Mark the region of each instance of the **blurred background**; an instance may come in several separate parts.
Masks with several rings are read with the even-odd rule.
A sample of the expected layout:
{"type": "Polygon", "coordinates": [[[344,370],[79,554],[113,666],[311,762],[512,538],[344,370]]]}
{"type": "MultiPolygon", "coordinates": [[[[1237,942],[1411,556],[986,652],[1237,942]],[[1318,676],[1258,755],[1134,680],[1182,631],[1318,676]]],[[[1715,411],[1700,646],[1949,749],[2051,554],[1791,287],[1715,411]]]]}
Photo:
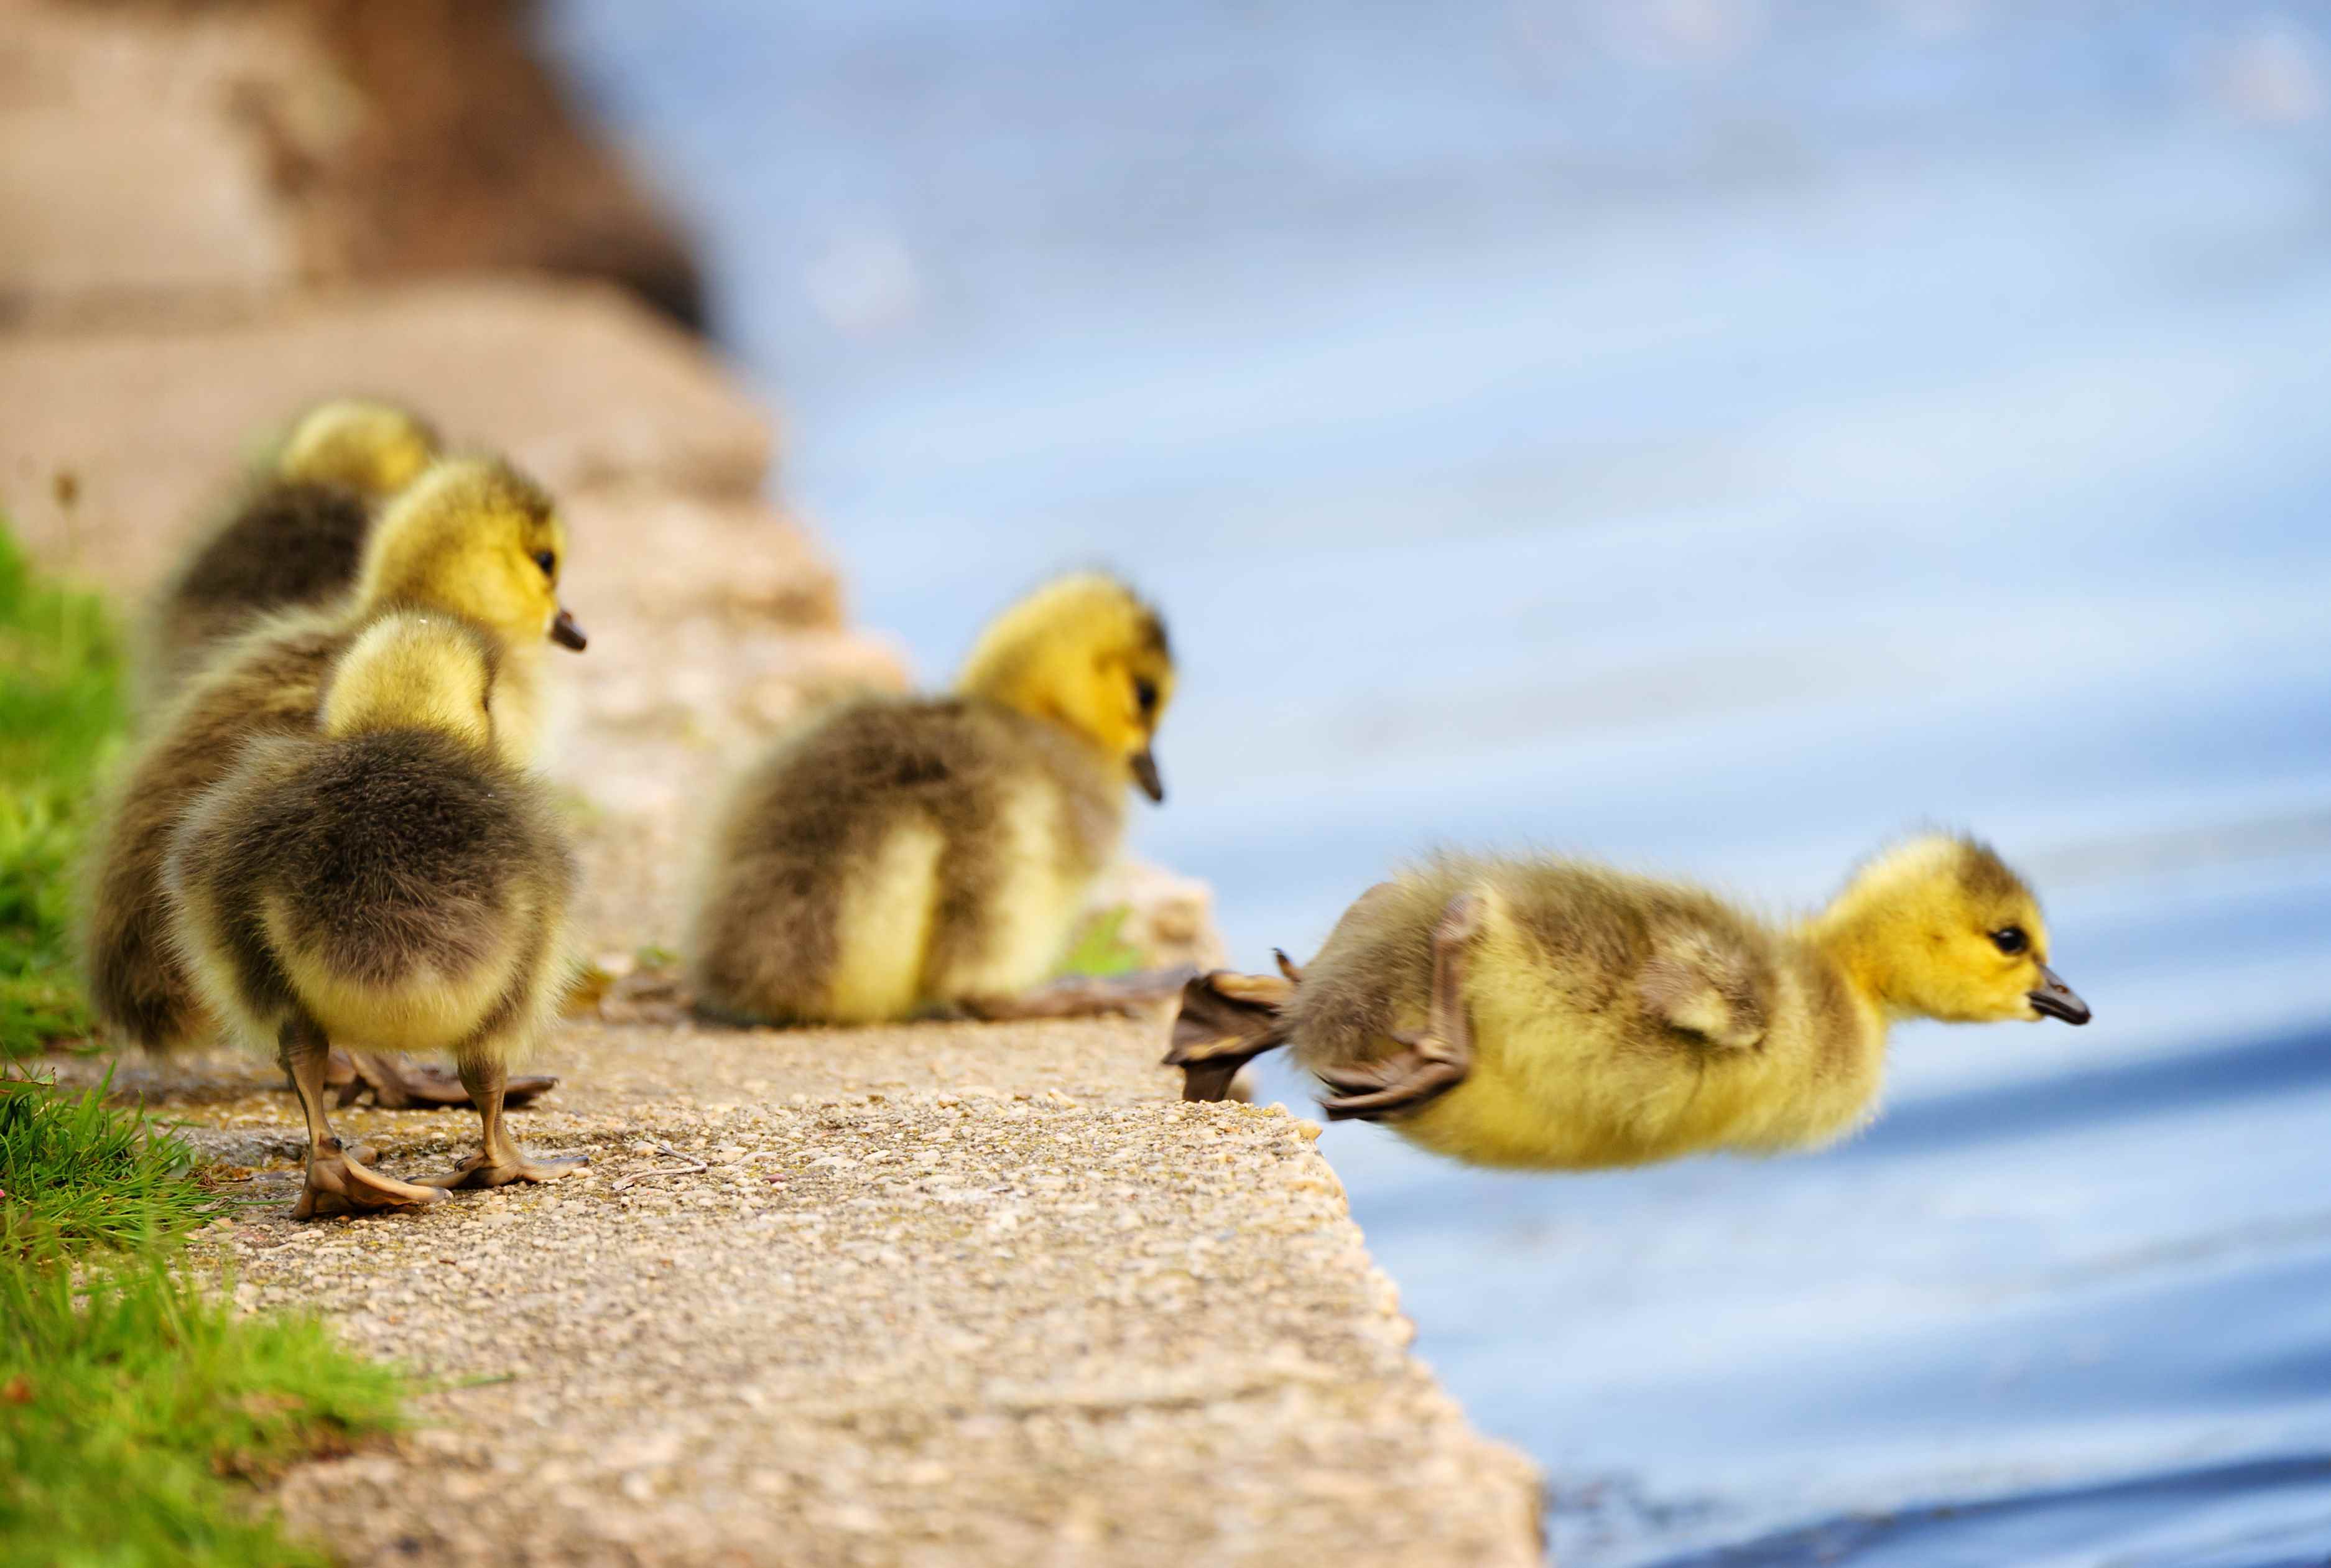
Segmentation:
{"type": "Polygon", "coordinates": [[[1574,1179],[1490,1177],[1433,1163],[1366,1126],[1326,1137],[1373,1248],[1420,1325],[1420,1348],[1477,1419],[1547,1468],[1561,1562],[2256,1564],[2331,1556],[2331,17],[2323,7],[2089,0],[1526,0],[1429,6],[1274,0],[1191,4],[561,0],[542,19],[605,123],[682,209],[702,242],[708,318],[785,412],[785,489],[842,556],[860,613],[940,675],[994,608],[1042,574],[1088,561],[1127,572],[1167,608],[1185,676],[1160,746],[1170,800],[1138,828],[1143,851],[1210,881],[1237,962],[1307,951],[1387,864],[1438,842],[1547,846],[1705,877],[1784,907],[1818,899],[1886,837],[1927,822],[1977,828],[2043,889],[2061,971],[2097,1007],[2093,1028],[1903,1029],[1887,1119],[1839,1153],[1574,1179]]]}

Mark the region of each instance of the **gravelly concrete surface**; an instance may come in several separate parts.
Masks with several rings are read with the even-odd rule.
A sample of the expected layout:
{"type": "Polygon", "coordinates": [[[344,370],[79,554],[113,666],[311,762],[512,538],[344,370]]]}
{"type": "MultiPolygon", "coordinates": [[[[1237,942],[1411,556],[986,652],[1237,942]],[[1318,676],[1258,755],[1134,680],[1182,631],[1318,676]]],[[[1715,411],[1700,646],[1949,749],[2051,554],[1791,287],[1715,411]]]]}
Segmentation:
{"type": "MultiPolygon", "coordinates": [[[[234,1272],[243,1305],[320,1307],[353,1344],[436,1380],[416,1431],[384,1449],[300,1469],[280,1492],[286,1515],[357,1563],[1520,1563],[1535,1561],[1536,1478],[1521,1459],[1478,1436],[1404,1348],[1409,1332],[1303,1122],[1276,1108],[1181,1106],[1156,1059],[1164,1020],[801,1032],[590,1024],[566,1031],[547,1065],[574,1076],[519,1123],[531,1147],[590,1154],[590,1173],[551,1186],[458,1196],[424,1214],[294,1223],[281,1214],[296,1183],[290,1101],[248,1058],[125,1065],[121,1084],[176,1113],[218,1158],[272,1160],[247,1178],[259,1206],[203,1243],[234,1272]]],[[[467,1117],[357,1109],[346,1116],[400,1175],[443,1166],[464,1146],[467,1117]]]]}

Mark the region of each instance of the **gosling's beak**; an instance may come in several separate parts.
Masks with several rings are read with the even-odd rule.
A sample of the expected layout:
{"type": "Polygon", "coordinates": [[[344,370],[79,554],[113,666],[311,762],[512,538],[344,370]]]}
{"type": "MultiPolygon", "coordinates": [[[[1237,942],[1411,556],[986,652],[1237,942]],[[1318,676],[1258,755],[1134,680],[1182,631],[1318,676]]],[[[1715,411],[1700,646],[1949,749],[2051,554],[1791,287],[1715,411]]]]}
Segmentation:
{"type": "Polygon", "coordinates": [[[2031,1004],[2041,1012],[2077,1026],[2089,1022],[2092,1015],[2089,1006],[2051,970],[2043,965],[2039,966],[2041,985],[2027,994],[2031,1004]]]}
{"type": "Polygon", "coordinates": [[[1135,780],[1146,794],[1155,803],[1162,803],[1165,797],[1162,781],[1156,763],[1151,751],[1146,747],[1131,757],[1130,765],[1135,780]]]}
{"type": "Polygon", "coordinates": [[[562,606],[557,612],[550,626],[549,634],[550,640],[562,647],[577,651],[585,650],[587,644],[586,633],[567,610],[562,606]]]}

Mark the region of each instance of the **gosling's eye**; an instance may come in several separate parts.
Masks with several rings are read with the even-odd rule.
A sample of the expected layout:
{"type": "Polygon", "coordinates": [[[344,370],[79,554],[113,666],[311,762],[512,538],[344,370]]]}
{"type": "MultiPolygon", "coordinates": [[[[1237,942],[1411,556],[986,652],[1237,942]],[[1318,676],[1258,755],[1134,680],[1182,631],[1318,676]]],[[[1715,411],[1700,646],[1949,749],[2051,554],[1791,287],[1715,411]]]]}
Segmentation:
{"type": "Polygon", "coordinates": [[[1145,678],[1137,678],[1133,685],[1137,706],[1141,713],[1146,716],[1154,713],[1158,700],[1158,689],[1154,682],[1145,678]]]}
{"type": "Polygon", "coordinates": [[[2012,956],[2024,953],[2029,947],[2029,936],[2021,927],[2011,926],[1991,933],[1991,939],[2001,954],[2012,956]]]}
{"type": "Polygon", "coordinates": [[[557,556],[555,552],[546,550],[534,553],[532,559],[547,577],[556,576],[557,556]]]}

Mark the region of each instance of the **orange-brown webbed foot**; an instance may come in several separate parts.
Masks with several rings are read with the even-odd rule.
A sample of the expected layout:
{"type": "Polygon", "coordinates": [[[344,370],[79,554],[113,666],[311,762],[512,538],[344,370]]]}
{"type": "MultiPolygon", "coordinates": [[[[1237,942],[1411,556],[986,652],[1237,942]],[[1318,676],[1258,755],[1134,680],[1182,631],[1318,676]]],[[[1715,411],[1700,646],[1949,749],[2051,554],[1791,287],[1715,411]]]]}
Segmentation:
{"type": "Polygon", "coordinates": [[[303,1191],[291,1213],[297,1219],[426,1206],[444,1198],[434,1187],[404,1182],[371,1170],[335,1137],[311,1145],[303,1191]]]}
{"type": "Polygon", "coordinates": [[[1451,1060],[1432,1036],[1394,1031],[1390,1037],[1409,1049],[1384,1060],[1320,1072],[1322,1082],[1335,1092],[1320,1101],[1328,1120],[1369,1119],[1417,1108],[1462,1082],[1470,1064],[1451,1060]]]}
{"type": "Polygon", "coordinates": [[[1171,1046],[1162,1064],[1184,1069],[1184,1100],[1204,1102],[1239,1097],[1232,1090],[1241,1071],[1251,1060],[1286,1043],[1280,1015],[1295,994],[1300,972],[1281,954],[1278,976],[1216,971],[1188,980],[1183,990],[1181,1004],[1172,1027],[1171,1046]]]}
{"type": "Polygon", "coordinates": [[[507,1142],[499,1155],[482,1147],[463,1160],[452,1173],[423,1178],[423,1184],[430,1189],[461,1190],[485,1189],[522,1183],[542,1183],[562,1178],[587,1166],[587,1158],[534,1158],[507,1142]]]}
{"type": "MultiPolygon", "coordinates": [[[[441,1108],[473,1108],[476,1103],[468,1087],[453,1073],[385,1053],[358,1051],[350,1053],[350,1081],[340,1088],[340,1105],[350,1104],[363,1088],[371,1089],[377,1107],[391,1109],[441,1108]]],[[[503,1089],[506,1107],[520,1107],[558,1084],[556,1077],[535,1075],[509,1079],[503,1089]]]]}
{"type": "Polygon", "coordinates": [[[566,1176],[587,1164],[587,1159],[533,1159],[508,1134],[502,1119],[507,1073],[498,1060],[475,1057],[461,1063],[461,1075],[480,1113],[480,1131],[478,1149],[449,1174],[425,1179],[429,1186],[452,1190],[484,1189],[522,1183],[542,1183],[566,1176]]]}

